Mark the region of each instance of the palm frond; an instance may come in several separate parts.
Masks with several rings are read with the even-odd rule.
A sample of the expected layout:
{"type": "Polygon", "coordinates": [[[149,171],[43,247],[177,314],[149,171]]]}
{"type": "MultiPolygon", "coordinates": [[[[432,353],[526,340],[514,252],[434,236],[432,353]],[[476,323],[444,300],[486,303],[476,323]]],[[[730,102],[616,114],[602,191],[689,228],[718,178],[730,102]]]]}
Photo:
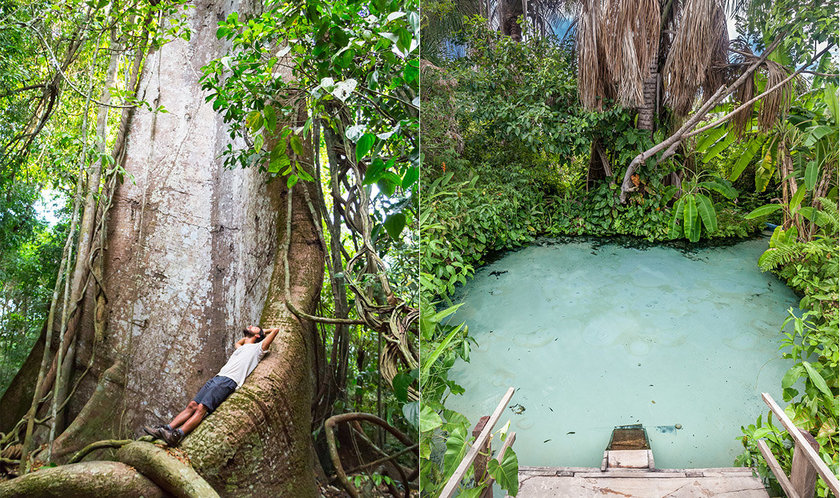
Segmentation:
{"type": "Polygon", "coordinates": [[[704,85],[707,92],[711,86],[719,83],[719,78],[725,64],[728,36],[722,0],[685,0],[675,22],[676,33],[664,67],[664,78],[666,89],[666,103],[679,115],[686,115],[690,110],[699,89],[704,85]]]}

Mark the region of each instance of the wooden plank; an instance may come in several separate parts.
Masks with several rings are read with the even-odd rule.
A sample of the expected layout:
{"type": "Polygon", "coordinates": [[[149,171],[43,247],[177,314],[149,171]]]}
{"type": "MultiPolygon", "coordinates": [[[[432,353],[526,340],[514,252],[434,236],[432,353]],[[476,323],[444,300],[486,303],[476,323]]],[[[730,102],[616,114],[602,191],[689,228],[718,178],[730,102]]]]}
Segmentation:
{"type": "MultiPolygon", "coordinates": [[[[795,444],[790,475],[790,481],[793,487],[800,496],[810,498],[814,496],[816,485],[816,471],[807,458],[801,444],[795,444]]],[[[816,450],[819,450],[819,444],[811,434],[806,431],[800,429],[800,433],[808,441],[810,446],[816,450]]]]}
{"type": "Polygon", "coordinates": [[[505,408],[514,394],[515,389],[510,387],[493,413],[490,417],[481,433],[469,450],[441,492],[440,498],[451,498],[457,489],[466,472],[472,464],[485,442],[488,440],[494,426],[498,421],[505,408]]]}
{"type": "Polygon", "coordinates": [[[653,472],[638,470],[621,469],[619,470],[603,472],[583,473],[575,473],[574,477],[579,478],[589,478],[610,479],[614,478],[618,479],[631,478],[651,478],[655,479],[666,478],[684,478],[686,477],[684,473],[671,472],[667,473],[653,472]]]}
{"type": "Polygon", "coordinates": [[[762,455],[784,491],[788,498],[799,498],[798,494],[794,489],[775,457],[763,439],[758,439],[757,444],[762,455]]]}
{"type": "Polygon", "coordinates": [[[801,446],[805,455],[829,488],[836,496],[840,496],[840,481],[832,472],[805,438],[800,434],[799,430],[786,414],[772,398],[768,393],[762,393],[762,398],[792,437],[797,444],[801,446]]]}

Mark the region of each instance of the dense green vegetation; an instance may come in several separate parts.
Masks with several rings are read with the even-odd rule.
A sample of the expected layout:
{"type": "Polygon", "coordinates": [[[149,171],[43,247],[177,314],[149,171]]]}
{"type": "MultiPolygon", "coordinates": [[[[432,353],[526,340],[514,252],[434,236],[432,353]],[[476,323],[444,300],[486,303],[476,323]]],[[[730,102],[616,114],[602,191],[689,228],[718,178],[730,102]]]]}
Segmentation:
{"type": "MultiPolygon", "coordinates": [[[[423,378],[424,403],[435,410],[428,426],[421,425],[422,489],[439,490],[461,458],[473,422],[446,408],[446,398],[464,391],[446,376],[457,359],[468,361],[471,340],[465,326],[446,325],[445,317],[454,311],[449,295],[472,275],[490,252],[524,245],[543,235],[639,236],[655,243],[742,238],[758,233],[769,222],[778,225],[767,252],[758,263],[762,270],[773,271],[801,295],[804,315],[794,314],[782,325],[779,343],[795,365],[781,381],[791,418],[819,439],[823,459],[836,471],[838,463],[837,297],[837,170],[837,67],[823,51],[813,64],[814,42],[836,44],[834,9],[812,5],[765,5],[758,2],[737,16],[740,35],[759,53],[779,34],[782,15],[801,9],[792,33],[746,81],[750,91],[719,102],[673,153],[661,152],[642,162],[630,178],[633,184],[625,203],[619,199],[627,164],[670,136],[686,118],[665,115],[655,131],[639,130],[637,111],[609,103],[598,110],[586,110],[578,98],[579,60],[570,41],[525,35],[521,43],[490,29],[482,18],[464,18],[461,31],[449,39],[459,44],[462,58],[445,58],[446,50],[424,52],[434,58],[422,67],[424,186],[421,202],[421,280],[427,328],[423,333],[423,352],[434,352],[435,364],[426,366],[429,378],[423,378]],[[781,90],[753,105],[738,107],[781,81],[781,90]],[[803,65],[820,74],[796,77],[786,86],[783,80],[803,65]],[[755,15],[770,19],[766,25],[755,21],[755,15]],[[802,393],[791,386],[804,381],[802,393]],[[728,114],[741,109],[734,121],[728,114]]],[[[755,440],[766,436],[786,471],[790,471],[791,443],[778,423],[770,430],[766,422],[744,428],[745,453],[736,463],[757,466],[765,479],[774,480],[755,447],[755,440]]],[[[451,4],[435,4],[452,23],[451,4]]],[[[757,57],[735,55],[740,68],[757,57]]],[[[481,484],[465,481],[467,489],[481,484]]],[[[820,497],[828,492],[821,484],[820,497]]]]}

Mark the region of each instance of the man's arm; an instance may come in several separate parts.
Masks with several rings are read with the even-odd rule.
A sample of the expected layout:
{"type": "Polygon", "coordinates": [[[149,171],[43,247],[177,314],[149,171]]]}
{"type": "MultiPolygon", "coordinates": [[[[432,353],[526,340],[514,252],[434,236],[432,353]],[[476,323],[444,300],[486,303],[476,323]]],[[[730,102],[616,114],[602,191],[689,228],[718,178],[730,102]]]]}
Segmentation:
{"type": "Polygon", "coordinates": [[[263,351],[268,351],[270,346],[280,329],[281,328],[275,328],[273,329],[265,329],[266,337],[261,342],[263,351]]]}
{"type": "Polygon", "coordinates": [[[244,345],[246,338],[243,338],[241,339],[235,343],[235,349],[237,349],[243,345],[244,345]]]}

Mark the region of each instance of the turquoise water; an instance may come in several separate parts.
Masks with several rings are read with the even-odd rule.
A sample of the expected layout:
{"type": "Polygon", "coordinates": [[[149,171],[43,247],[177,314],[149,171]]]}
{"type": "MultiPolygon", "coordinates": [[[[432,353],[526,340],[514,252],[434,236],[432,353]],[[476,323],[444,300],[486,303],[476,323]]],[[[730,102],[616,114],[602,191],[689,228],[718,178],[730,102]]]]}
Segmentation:
{"type": "Polygon", "coordinates": [[[456,298],[465,302],[454,319],[466,322],[478,345],[472,350],[470,363],[458,362],[450,376],[467,390],[464,395],[449,398],[448,406],[474,420],[491,413],[509,385],[518,389],[497,428],[509,420],[517,435],[515,447],[521,465],[570,466],[599,466],[613,426],[640,422],[647,428],[657,468],[728,467],[742,451],[740,426],[754,423],[757,416],[768,412],[759,394],[764,391],[781,401],[781,378],[790,365],[780,357],[780,327],[790,307],[797,307],[798,297],[774,276],[757,269],[756,260],[767,246],[766,238],[688,252],[661,246],[643,249],[602,242],[540,243],[508,254],[481,269],[456,298]]]}

